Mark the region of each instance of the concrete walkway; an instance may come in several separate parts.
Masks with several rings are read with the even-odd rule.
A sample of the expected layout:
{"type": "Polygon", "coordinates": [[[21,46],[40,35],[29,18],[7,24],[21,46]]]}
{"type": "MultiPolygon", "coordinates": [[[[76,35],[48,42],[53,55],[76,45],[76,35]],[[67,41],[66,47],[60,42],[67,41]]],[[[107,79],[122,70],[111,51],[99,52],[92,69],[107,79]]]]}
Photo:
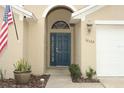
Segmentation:
{"type": "Polygon", "coordinates": [[[48,69],[46,73],[47,74],[51,74],[50,79],[49,79],[47,84],[46,87],[47,88],[104,88],[102,87],[109,88],[124,88],[124,77],[99,77],[99,78],[101,82],[102,83],[73,83],[71,80],[70,73],[68,69],[69,68],[60,68],[56,69],[48,69]]]}
{"type": "Polygon", "coordinates": [[[103,85],[100,83],[73,83],[71,80],[70,76],[68,75],[51,75],[49,80],[46,86],[46,88],[103,88],[103,85]]]}
{"type": "Polygon", "coordinates": [[[106,88],[124,88],[124,77],[101,77],[100,80],[104,85],[106,88]]]}

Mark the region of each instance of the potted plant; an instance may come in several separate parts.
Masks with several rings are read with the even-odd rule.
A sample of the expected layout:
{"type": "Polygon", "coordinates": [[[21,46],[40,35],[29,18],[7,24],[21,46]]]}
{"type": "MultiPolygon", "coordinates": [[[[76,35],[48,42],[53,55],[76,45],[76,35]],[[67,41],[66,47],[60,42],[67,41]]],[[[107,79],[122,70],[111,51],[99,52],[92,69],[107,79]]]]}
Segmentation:
{"type": "Polygon", "coordinates": [[[17,61],[18,62],[14,64],[15,70],[14,69],[14,74],[16,82],[16,83],[25,84],[23,83],[28,83],[29,80],[31,75],[31,65],[29,65],[27,61],[23,59],[21,59],[17,61]]]}

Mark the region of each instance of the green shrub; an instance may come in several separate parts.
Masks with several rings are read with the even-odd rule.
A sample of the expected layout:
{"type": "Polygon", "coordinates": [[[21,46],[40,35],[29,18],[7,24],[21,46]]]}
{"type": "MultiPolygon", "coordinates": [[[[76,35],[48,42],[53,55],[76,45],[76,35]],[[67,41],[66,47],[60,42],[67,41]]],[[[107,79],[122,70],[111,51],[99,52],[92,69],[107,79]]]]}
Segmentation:
{"type": "Polygon", "coordinates": [[[96,75],[96,71],[90,67],[89,66],[88,72],[86,69],[86,75],[88,79],[93,79],[93,76],[96,75]]]}
{"type": "Polygon", "coordinates": [[[15,70],[17,72],[27,72],[31,71],[31,65],[29,65],[27,61],[23,59],[19,59],[21,60],[18,60],[16,64],[14,64],[15,70]]]}
{"type": "Polygon", "coordinates": [[[69,66],[69,70],[71,74],[72,78],[77,79],[81,78],[81,74],[82,76],[79,66],[76,64],[72,64],[69,66]]]}
{"type": "Polygon", "coordinates": [[[2,69],[0,69],[0,80],[3,80],[4,79],[2,69]]]}

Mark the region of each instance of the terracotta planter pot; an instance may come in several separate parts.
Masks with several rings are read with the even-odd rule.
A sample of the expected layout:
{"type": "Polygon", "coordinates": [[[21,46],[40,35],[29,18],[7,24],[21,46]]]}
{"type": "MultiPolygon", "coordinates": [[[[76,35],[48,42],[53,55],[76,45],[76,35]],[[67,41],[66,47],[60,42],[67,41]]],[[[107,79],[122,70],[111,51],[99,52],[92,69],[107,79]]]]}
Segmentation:
{"type": "Polygon", "coordinates": [[[25,72],[14,71],[14,75],[15,77],[16,83],[23,84],[28,83],[30,79],[31,73],[31,71],[25,72]]]}

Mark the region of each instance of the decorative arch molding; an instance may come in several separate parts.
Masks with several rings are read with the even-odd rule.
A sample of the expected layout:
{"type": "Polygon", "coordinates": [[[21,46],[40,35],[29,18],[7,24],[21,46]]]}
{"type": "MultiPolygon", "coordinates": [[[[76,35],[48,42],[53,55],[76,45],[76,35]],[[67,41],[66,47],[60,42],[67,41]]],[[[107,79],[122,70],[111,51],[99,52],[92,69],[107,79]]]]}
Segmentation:
{"type": "Polygon", "coordinates": [[[46,18],[46,17],[50,10],[51,10],[56,7],[63,6],[64,6],[70,9],[74,12],[76,11],[76,8],[74,6],[70,5],[51,5],[47,7],[44,11],[42,17],[46,18]]]}

